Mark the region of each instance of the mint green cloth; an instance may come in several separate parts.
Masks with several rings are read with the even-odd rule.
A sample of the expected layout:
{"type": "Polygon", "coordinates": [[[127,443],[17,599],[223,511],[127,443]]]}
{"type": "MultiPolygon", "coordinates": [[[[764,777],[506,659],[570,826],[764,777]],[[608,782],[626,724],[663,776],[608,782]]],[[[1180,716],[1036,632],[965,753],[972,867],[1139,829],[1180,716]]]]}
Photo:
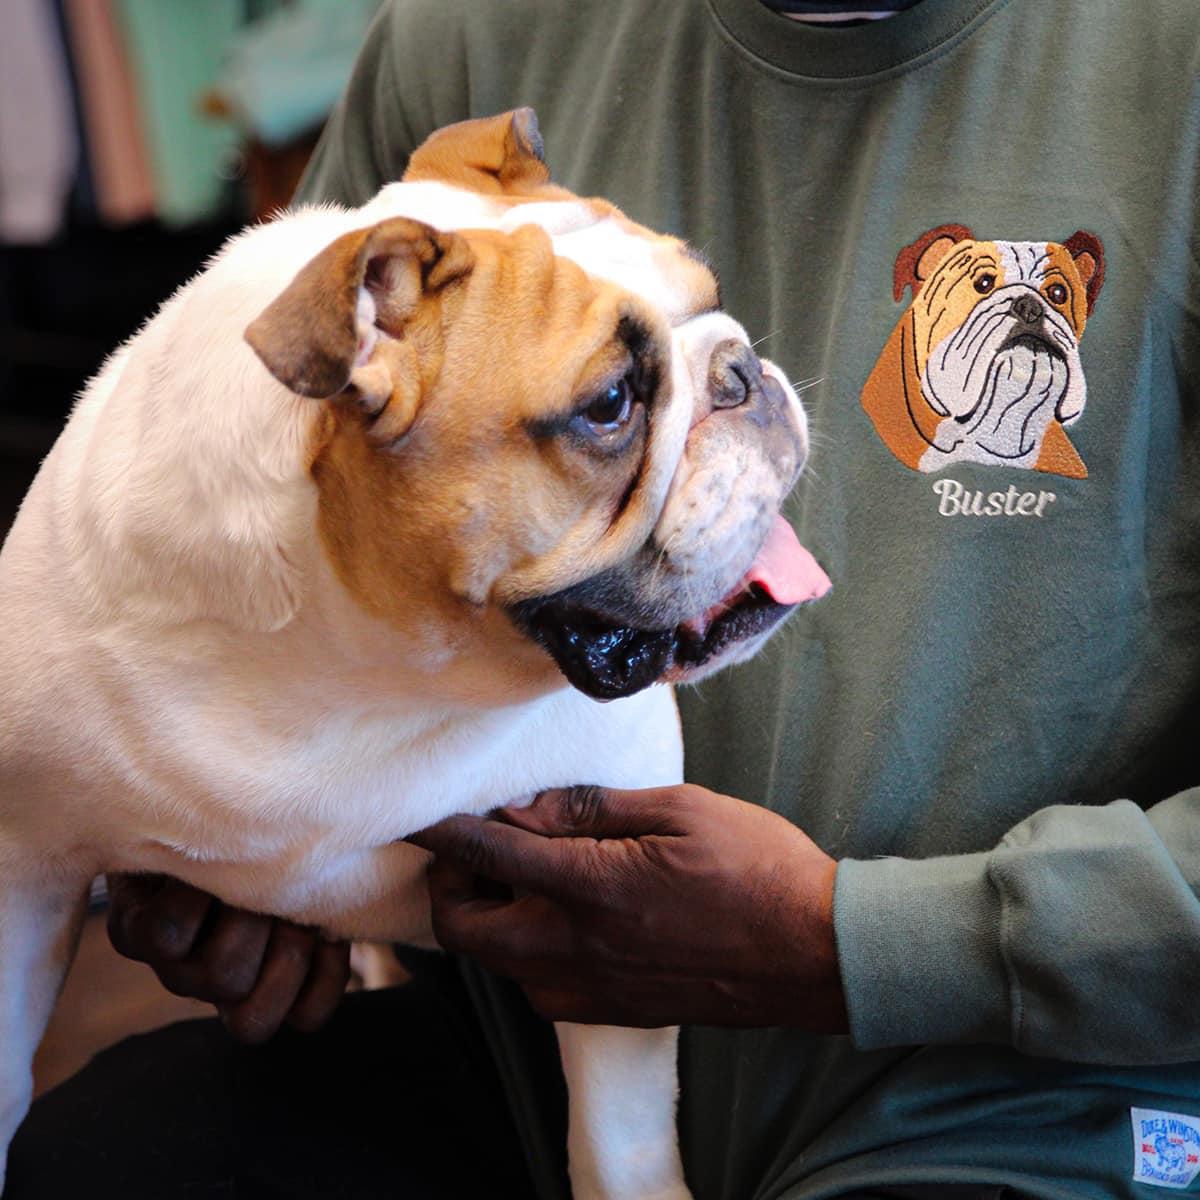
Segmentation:
{"type": "Polygon", "coordinates": [[[213,217],[220,209],[238,147],[239,135],[236,129],[201,115],[200,98],[216,82],[223,59],[244,16],[240,0],[114,0],[134,72],[144,131],[151,161],[159,217],[169,225],[182,225],[213,217]]]}
{"type": "Polygon", "coordinates": [[[365,31],[379,4],[379,0],[299,0],[246,26],[233,40],[218,80],[219,93],[232,105],[240,127],[267,145],[280,145],[320,127],[339,97],[347,81],[365,31]]]}

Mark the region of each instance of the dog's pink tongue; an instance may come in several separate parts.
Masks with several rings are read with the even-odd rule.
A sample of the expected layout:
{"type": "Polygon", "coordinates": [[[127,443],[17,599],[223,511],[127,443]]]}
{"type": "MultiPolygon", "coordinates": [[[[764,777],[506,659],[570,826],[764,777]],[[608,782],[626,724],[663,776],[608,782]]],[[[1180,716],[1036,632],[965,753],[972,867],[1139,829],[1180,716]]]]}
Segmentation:
{"type": "Polygon", "coordinates": [[[742,582],[741,587],[759,584],[776,603],[789,605],[802,603],[820,598],[831,589],[831,581],[807,549],[802,546],[791,526],[781,515],[776,515],[766,540],[742,582]]]}
{"type": "Polygon", "coordinates": [[[831,589],[831,581],[810,553],[800,543],[790,525],[781,515],[777,515],[766,540],[747,572],[722,600],[701,614],[684,623],[682,627],[702,639],[714,621],[734,607],[756,583],[778,604],[793,605],[819,599],[831,589]]]}

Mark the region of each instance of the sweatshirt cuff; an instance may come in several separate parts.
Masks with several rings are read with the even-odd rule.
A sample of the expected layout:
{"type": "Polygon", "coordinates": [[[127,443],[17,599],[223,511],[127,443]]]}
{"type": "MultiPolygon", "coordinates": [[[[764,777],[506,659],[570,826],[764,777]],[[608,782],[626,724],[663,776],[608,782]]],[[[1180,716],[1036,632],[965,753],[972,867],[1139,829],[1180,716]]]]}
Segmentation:
{"type": "Polygon", "coordinates": [[[922,860],[891,858],[870,861],[842,860],[836,872],[834,902],[835,933],[852,1039],[861,1050],[927,1043],[1012,1042],[1009,982],[1001,948],[1002,898],[989,879],[987,852],[922,860]]]}

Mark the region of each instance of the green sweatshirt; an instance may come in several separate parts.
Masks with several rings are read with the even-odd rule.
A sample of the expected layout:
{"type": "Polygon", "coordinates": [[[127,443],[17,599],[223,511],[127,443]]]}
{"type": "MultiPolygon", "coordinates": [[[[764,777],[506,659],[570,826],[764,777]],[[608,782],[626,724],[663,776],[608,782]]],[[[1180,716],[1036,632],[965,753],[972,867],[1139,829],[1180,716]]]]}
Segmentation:
{"type": "MultiPolygon", "coordinates": [[[[783,812],[840,860],[834,917],[853,1035],[823,1039],[784,1029],[684,1031],[680,1122],[688,1176],[698,1200],[814,1199],[918,1181],[1003,1184],[1038,1197],[1152,1196],[1156,1187],[1200,1189],[1200,567],[1200,268],[1196,232],[1200,4],[1190,0],[927,0],[889,20],[843,29],[801,27],[752,0],[486,0],[401,0],[384,9],[302,193],[356,203],[402,172],[408,152],[436,126],[529,103],[537,108],[553,174],[576,192],[608,196],[641,222],[687,236],[718,265],[726,306],[805,390],[815,453],[787,514],[836,584],[831,596],[796,617],[758,659],[683,695],[689,779],[783,812]]],[[[561,1195],[559,1131],[526,1071],[523,1018],[501,984],[471,976],[546,1196],[561,1195]]]]}

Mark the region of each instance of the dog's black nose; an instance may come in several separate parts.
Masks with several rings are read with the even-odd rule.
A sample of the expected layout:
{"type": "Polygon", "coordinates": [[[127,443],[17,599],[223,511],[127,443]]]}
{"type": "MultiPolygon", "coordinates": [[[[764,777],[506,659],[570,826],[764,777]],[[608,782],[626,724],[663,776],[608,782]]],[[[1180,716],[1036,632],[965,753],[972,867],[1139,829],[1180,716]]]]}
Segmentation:
{"type": "Polygon", "coordinates": [[[1044,308],[1034,296],[1024,292],[1012,302],[1011,309],[1012,315],[1027,325],[1032,325],[1038,322],[1044,315],[1044,308]]]}
{"type": "Polygon", "coordinates": [[[762,389],[764,381],[760,362],[749,346],[735,338],[720,343],[714,350],[710,362],[708,374],[708,383],[711,402],[714,408],[732,408],[744,404],[753,393],[762,389]]]}

